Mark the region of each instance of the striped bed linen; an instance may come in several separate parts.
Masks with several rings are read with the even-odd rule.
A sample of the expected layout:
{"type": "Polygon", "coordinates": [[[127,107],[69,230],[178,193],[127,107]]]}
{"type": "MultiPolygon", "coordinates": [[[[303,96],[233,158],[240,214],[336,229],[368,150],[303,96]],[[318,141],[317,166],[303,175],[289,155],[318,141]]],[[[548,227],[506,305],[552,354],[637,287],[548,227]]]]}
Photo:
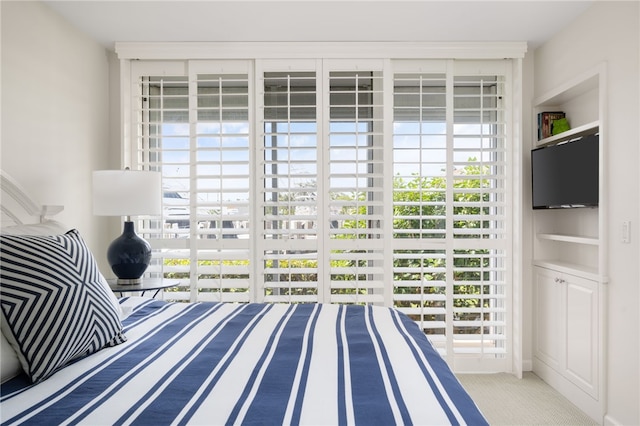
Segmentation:
{"type": "Polygon", "coordinates": [[[315,304],[284,305],[280,304],[174,303],[142,298],[123,298],[120,304],[132,313],[122,322],[128,342],[98,352],[69,365],[38,385],[28,386],[23,376],[1,385],[0,413],[2,424],[183,424],[206,425],[239,424],[381,425],[404,424],[429,425],[460,424],[483,425],[487,422],[446,364],[416,325],[407,317],[394,309],[370,306],[315,304]]]}

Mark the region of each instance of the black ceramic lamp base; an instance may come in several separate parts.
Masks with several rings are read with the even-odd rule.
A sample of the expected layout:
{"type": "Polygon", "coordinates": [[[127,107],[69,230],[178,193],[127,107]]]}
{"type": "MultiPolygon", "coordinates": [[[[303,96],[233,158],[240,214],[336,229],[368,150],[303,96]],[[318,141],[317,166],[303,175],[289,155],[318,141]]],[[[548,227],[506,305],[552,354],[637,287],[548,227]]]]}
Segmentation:
{"type": "Polygon", "coordinates": [[[107,252],[107,258],[112,270],[118,279],[118,284],[137,284],[141,282],[141,278],[150,263],[151,257],[151,248],[149,243],[137,235],[134,228],[134,223],[130,221],[125,221],[122,235],[115,239],[110,245],[107,252]]]}

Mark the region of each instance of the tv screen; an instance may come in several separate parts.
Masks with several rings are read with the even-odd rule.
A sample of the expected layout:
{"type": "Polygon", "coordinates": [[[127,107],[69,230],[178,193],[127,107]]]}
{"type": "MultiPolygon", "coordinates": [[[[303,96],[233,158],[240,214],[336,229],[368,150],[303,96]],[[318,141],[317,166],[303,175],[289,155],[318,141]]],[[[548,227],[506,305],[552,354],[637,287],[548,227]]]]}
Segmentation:
{"type": "Polygon", "coordinates": [[[535,209],[594,207],[598,205],[599,199],[599,136],[594,134],[569,142],[551,146],[534,149],[531,154],[532,178],[532,204],[535,209]]]}

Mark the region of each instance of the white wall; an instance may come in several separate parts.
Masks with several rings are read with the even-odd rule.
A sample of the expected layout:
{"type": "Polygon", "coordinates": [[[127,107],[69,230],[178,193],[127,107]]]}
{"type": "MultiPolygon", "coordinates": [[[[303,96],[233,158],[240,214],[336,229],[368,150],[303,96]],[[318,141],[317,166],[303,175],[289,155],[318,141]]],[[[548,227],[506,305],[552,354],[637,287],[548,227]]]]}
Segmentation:
{"type": "Polygon", "coordinates": [[[26,188],[40,203],[65,205],[65,209],[57,218],[67,225],[79,229],[104,270],[106,249],[103,242],[112,240],[105,229],[106,219],[93,216],[91,202],[91,173],[93,169],[108,168],[110,134],[109,113],[109,60],[107,52],[102,46],[76,30],[46,6],[38,2],[13,2],[1,1],[1,58],[2,70],[1,83],[2,93],[0,159],[1,167],[26,188]]]}
{"type": "Polygon", "coordinates": [[[608,159],[609,232],[609,311],[606,348],[608,362],[607,373],[608,405],[606,422],[613,424],[640,425],[640,357],[639,340],[640,332],[639,303],[640,273],[638,265],[640,258],[640,207],[639,203],[640,177],[638,170],[640,137],[639,126],[640,43],[638,2],[609,1],[594,3],[579,19],[534,52],[534,79],[535,97],[604,61],[607,65],[608,102],[606,108],[606,135],[608,159]],[[621,240],[622,221],[632,221],[631,244],[624,244],[621,240]]]}

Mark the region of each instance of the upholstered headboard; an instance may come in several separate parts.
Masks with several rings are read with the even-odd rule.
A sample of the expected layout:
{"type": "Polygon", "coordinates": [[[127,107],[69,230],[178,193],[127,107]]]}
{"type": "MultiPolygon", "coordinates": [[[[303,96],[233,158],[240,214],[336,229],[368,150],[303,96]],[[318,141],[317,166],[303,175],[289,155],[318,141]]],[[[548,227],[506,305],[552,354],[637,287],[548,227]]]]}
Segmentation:
{"type": "Polygon", "coordinates": [[[47,218],[55,215],[63,210],[63,206],[53,205],[42,205],[32,198],[25,189],[4,171],[0,171],[0,197],[1,219],[0,226],[21,225],[26,224],[41,223],[47,218]]]}

